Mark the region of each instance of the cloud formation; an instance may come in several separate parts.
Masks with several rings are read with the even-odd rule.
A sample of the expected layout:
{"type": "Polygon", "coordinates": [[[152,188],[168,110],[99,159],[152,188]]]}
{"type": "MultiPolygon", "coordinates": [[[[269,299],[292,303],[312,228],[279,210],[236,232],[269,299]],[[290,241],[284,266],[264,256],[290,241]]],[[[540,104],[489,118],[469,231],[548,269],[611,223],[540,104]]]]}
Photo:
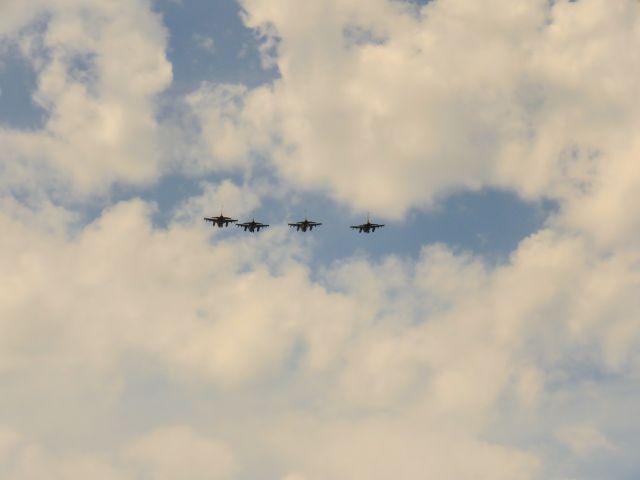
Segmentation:
{"type": "Polygon", "coordinates": [[[25,131],[3,128],[0,132],[3,149],[2,162],[4,190],[62,189],[84,195],[103,192],[116,181],[133,184],[155,181],[160,173],[159,127],[155,115],[154,97],[168,87],[172,78],[172,68],[165,55],[167,35],[159,17],[146,1],[78,1],[31,2],[29,8],[23,8],[22,2],[9,2],[1,8],[14,20],[1,31],[7,41],[13,42],[32,65],[37,75],[37,89],[33,94],[33,101],[45,110],[47,118],[42,129],[25,131]]]}
{"type": "Polygon", "coordinates": [[[325,190],[357,210],[376,210],[394,218],[403,215],[409,208],[427,206],[453,191],[489,187],[507,188],[529,198],[550,197],[566,205],[567,222],[610,242],[629,230],[620,217],[607,233],[597,232],[588,213],[596,209],[616,219],[622,215],[622,195],[632,195],[633,174],[623,175],[634,156],[638,89],[632,79],[637,77],[638,62],[633,51],[623,46],[638,43],[638,2],[626,0],[613,5],[603,0],[549,2],[542,0],[510,5],[500,0],[481,5],[469,0],[439,0],[419,7],[403,2],[373,1],[307,2],[303,5],[285,0],[243,0],[246,24],[277,40],[269,50],[281,76],[273,84],[246,91],[238,86],[204,86],[193,98],[210,98],[206,112],[197,110],[208,141],[215,145],[213,168],[220,162],[237,162],[252,150],[269,156],[280,174],[298,187],[325,190]]]}
{"type": "MultiPolygon", "coordinates": [[[[426,246],[416,264],[395,256],[378,263],[357,259],[332,267],[315,280],[296,252],[303,252],[277,229],[259,237],[238,240],[214,229],[211,245],[207,226],[182,220],[161,231],[151,226],[149,205],[134,200],[114,206],[79,232],[42,235],[43,229],[3,215],[2,261],[10,283],[3,289],[0,316],[4,333],[1,348],[4,374],[16,378],[3,402],[5,412],[17,411],[22,387],[36,392],[64,386],[64,393],[51,404],[69,415],[86,414],[87,426],[72,426],[81,438],[122,400],[126,387],[120,379],[130,351],[152,360],[176,387],[184,382],[216,386],[222,396],[254,391],[264,397],[264,412],[246,412],[241,404],[229,411],[238,418],[248,414],[257,428],[240,431],[269,449],[287,470],[307,478],[412,475],[423,472],[451,479],[477,472],[480,478],[534,478],[541,470],[542,454],[491,441],[493,421],[557,410],[567,402],[577,402],[575,385],[590,381],[593,370],[622,382],[638,377],[640,328],[633,314],[639,307],[635,294],[640,279],[636,257],[626,253],[597,256],[581,238],[543,230],[522,243],[507,265],[491,267],[471,255],[453,253],[444,246],[426,246]],[[87,397],[97,399],[91,406],[82,401],[87,397]]],[[[167,433],[163,431],[133,446],[133,458],[148,461],[151,468],[174,473],[155,473],[155,478],[175,478],[180,463],[155,443],[167,433]]],[[[550,423],[548,441],[561,440],[579,455],[603,444],[597,430],[559,430],[550,423]]],[[[213,450],[223,473],[232,476],[244,453],[230,426],[215,434],[233,444],[234,456],[217,447],[194,444],[193,452],[213,450]]],[[[23,417],[14,428],[34,429],[34,421],[23,417]]],[[[593,395],[610,395],[595,384],[593,395]]]]}
{"type": "Polygon", "coordinates": [[[44,476],[57,480],[81,479],[90,477],[99,480],[132,480],[138,478],[150,478],[161,480],[183,478],[187,476],[194,479],[229,479],[234,469],[233,456],[226,445],[202,437],[186,427],[170,427],[154,431],[134,440],[122,451],[110,458],[101,455],[83,454],[60,454],[22,437],[13,431],[5,427],[0,429],[0,470],[6,478],[14,480],[27,480],[44,476]]]}
{"type": "Polygon", "coordinates": [[[166,57],[168,30],[147,1],[58,0],[28,4],[11,0],[0,4],[0,37],[15,44],[31,62],[39,80],[32,98],[49,114],[41,130],[1,129],[0,250],[3,280],[0,301],[0,474],[16,480],[42,477],[67,479],[200,478],[241,479],[264,477],[291,480],[372,478],[509,479],[599,478],[599,468],[625,479],[637,472],[635,441],[639,425],[625,414],[639,399],[640,356],[638,214],[631,208],[637,195],[638,57],[639,5],[631,0],[529,1],[436,0],[423,6],[383,0],[242,0],[244,22],[264,37],[263,54],[281,73],[277,81],[254,88],[206,82],[177,102],[189,108],[200,128],[169,126],[185,156],[167,159],[158,150],[166,141],[156,99],[172,82],[172,67],[166,57]],[[424,245],[417,259],[400,253],[374,259],[360,255],[313,269],[308,245],[277,226],[252,237],[204,226],[201,217],[231,203],[246,216],[267,196],[283,198],[297,190],[321,190],[348,207],[398,218],[460,189],[509,188],[525,198],[553,198],[560,209],[499,264],[445,245],[424,245]],[[82,208],[60,207],[78,197],[104,193],[115,184],[153,184],[167,168],[188,172],[201,181],[201,191],[175,206],[166,226],[153,225],[154,204],[135,198],[110,205],[84,225],[82,208]],[[206,173],[245,172],[244,185],[204,177],[206,173]],[[266,165],[273,166],[273,184],[253,173],[266,165]]]}

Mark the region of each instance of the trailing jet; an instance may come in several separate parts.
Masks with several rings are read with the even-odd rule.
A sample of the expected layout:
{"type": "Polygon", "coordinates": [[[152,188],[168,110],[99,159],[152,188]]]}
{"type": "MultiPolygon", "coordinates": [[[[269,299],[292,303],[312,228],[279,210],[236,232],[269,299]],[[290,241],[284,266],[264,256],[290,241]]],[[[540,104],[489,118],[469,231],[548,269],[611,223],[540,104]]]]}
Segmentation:
{"type": "Polygon", "coordinates": [[[370,222],[369,215],[367,215],[367,222],[363,224],[349,227],[353,229],[358,229],[359,234],[360,233],[364,232],[365,233],[375,232],[376,228],[381,228],[385,226],[384,224],[375,224],[370,222]]]}
{"type": "Polygon", "coordinates": [[[248,230],[250,232],[260,231],[261,228],[269,227],[269,225],[258,222],[256,222],[253,218],[251,222],[249,222],[236,224],[236,226],[241,227],[246,231],[248,230]]]}
{"type": "Polygon", "coordinates": [[[291,227],[295,227],[296,231],[300,231],[305,232],[308,230],[312,230],[314,226],[315,227],[322,225],[322,223],[310,221],[305,217],[306,218],[302,221],[287,224],[291,227]]]}
{"type": "Polygon", "coordinates": [[[212,225],[216,225],[220,228],[224,227],[228,227],[229,224],[238,221],[237,219],[233,219],[229,217],[223,216],[222,211],[221,211],[220,215],[216,217],[206,217],[203,219],[207,222],[212,222],[212,225]]]}

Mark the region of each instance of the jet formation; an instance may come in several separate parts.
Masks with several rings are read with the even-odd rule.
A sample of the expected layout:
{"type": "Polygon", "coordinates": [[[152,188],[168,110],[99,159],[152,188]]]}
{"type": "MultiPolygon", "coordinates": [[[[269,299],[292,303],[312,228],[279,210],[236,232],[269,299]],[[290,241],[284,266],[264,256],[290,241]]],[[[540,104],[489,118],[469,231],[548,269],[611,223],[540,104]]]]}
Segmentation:
{"type": "MultiPolygon", "coordinates": [[[[321,226],[322,223],[309,220],[305,216],[304,220],[287,224],[291,227],[295,227],[297,231],[305,232],[310,231],[315,227],[321,226]]],[[[204,220],[218,226],[219,228],[228,227],[230,223],[238,222],[239,220],[224,216],[221,211],[220,216],[212,217],[205,217],[204,220]]],[[[258,232],[263,228],[269,227],[270,225],[257,222],[253,218],[250,222],[236,223],[236,227],[241,227],[245,231],[254,232],[258,232]]],[[[385,226],[384,224],[379,224],[371,223],[368,214],[367,216],[367,222],[363,224],[352,226],[349,228],[357,229],[359,233],[367,233],[375,232],[376,228],[381,228],[385,226]]]]}

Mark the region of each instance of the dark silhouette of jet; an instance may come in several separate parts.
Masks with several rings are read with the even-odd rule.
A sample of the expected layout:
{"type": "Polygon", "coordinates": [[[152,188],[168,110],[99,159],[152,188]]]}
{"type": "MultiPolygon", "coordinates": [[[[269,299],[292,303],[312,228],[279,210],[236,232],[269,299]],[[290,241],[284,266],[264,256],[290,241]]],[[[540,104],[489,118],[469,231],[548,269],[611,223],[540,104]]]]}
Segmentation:
{"type": "Polygon", "coordinates": [[[251,222],[240,223],[236,224],[236,226],[241,227],[246,231],[253,232],[257,231],[259,232],[261,228],[265,228],[270,226],[269,225],[254,221],[256,220],[254,219],[253,218],[251,222]]]}
{"type": "Polygon", "coordinates": [[[385,226],[384,224],[379,224],[371,223],[369,217],[369,215],[367,215],[367,222],[363,224],[352,226],[349,228],[356,229],[357,229],[359,233],[363,233],[362,232],[366,233],[375,232],[376,228],[381,228],[385,226]]]}
{"type": "Polygon", "coordinates": [[[238,220],[237,219],[233,219],[229,217],[223,216],[222,211],[221,211],[220,215],[215,217],[206,217],[203,219],[207,222],[212,222],[212,225],[217,225],[219,228],[226,227],[231,223],[237,222],[238,220]]]}
{"type": "Polygon", "coordinates": [[[300,231],[305,232],[308,230],[312,230],[314,226],[315,227],[322,225],[322,223],[310,221],[305,217],[306,218],[302,221],[287,224],[291,227],[295,227],[296,231],[300,231]]]}

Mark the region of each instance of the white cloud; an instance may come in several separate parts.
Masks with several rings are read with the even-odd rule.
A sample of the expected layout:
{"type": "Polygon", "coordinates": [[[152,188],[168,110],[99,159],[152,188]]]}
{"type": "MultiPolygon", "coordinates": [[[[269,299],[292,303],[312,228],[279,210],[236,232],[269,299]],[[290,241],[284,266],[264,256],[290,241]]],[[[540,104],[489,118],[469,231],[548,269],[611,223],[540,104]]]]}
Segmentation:
{"type": "Polygon", "coordinates": [[[252,165],[250,155],[253,149],[271,144],[273,133],[272,121],[273,101],[269,89],[265,87],[248,92],[246,87],[239,85],[214,85],[204,82],[200,88],[187,96],[185,100],[196,116],[202,128],[202,141],[207,154],[192,167],[200,170],[213,169],[217,170],[250,169],[252,165]]]}
{"type": "Polygon", "coordinates": [[[3,455],[4,451],[0,450],[0,458],[2,462],[0,469],[4,477],[13,480],[29,480],[46,477],[55,480],[66,480],[86,478],[93,478],[97,480],[127,480],[131,478],[120,469],[113,466],[109,460],[98,455],[84,454],[61,454],[24,439],[16,432],[3,426],[0,430],[0,441],[6,440],[7,436],[12,440],[12,450],[10,455],[3,455]]]}
{"type": "Polygon", "coordinates": [[[292,418],[283,423],[275,438],[285,453],[287,459],[299,475],[292,477],[313,480],[327,478],[343,479],[366,478],[376,479],[397,478],[434,477],[446,479],[467,478],[490,479],[534,479],[538,469],[538,460],[532,455],[471,440],[464,434],[459,434],[449,429],[442,429],[437,418],[423,418],[409,414],[398,419],[371,418],[349,421],[332,421],[320,418],[292,418]]]}
{"type": "Polygon", "coordinates": [[[204,216],[218,215],[221,211],[226,215],[238,219],[251,214],[260,204],[260,197],[268,191],[263,187],[258,186],[246,187],[240,187],[229,181],[224,181],[220,184],[202,183],[203,193],[199,196],[190,198],[183,204],[179,206],[174,214],[174,221],[194,222],[201,224],[204,216]]]}
{"type": "Polygon", "coordinates": [[[601,433],[592,426],[588,425],[571,425],[562,427],[557,433],[558,439],[575,453],[581,456],[589,455],[599,450],[613,450],[614,448],[610,441],[601,433]]]}
{"type": "Polygon", "coordinates": [[[439,0],[417,9],[404,3],[381,0],[340,2],[272,0],[244,0],[245,24],[278,40],[276,49],[268,47],[282,77],[269,86],[248,90],[240,86],[205,86],[191,98],[215,98],[213,102],[197,102],[196,110],[215,159],[205,161],[213,168],[245,165],[251,151],[270,157],[281,176],[303,189],[328,190],[334,198],[360,210],[373,210],[390,217],[402,216],[411,207],[428,205],[455,190],[490,186],[511,189],[526,197],[551,197],[562,205],[559,223],[583,230],[603,244],[635,243],[640,220],[624,208],[635,196],[638,110],[638,62],[631,45],[638,43],[640,13],[636,1],[624,0],[613,6],[607,0],[507,2],[496,0],[481,5],[471,0],[439,0]],[[350,32],[361,32],[355,44],[350,32]]]}
{"type": "MultiPolygon", "coordinates": [[[[36,71],[38,86],[33,95],[35,102],[47,112],[46,124],[42,130],[30,132],[2,128],[0,135],[6,148],[2,158],[4,188],[69,188],[80,194],[101,193],[114,182],[141,183],[156,180],[160,172],[161,152],[158,148],[159,129],[155,115],[154,97],[171,83],[172,69],[165,56],[166,34],[159,18],[145,1],[92,2],[85,0],[35,3],[32,14],[21,19],[24,25],[45,17],[43,29],[28,29],[13,35],[36,71]]],[[[11,11],[13,3],[0,5],[0,12],[11,11]]]]}
{"type": "Polygon", "coordinates": [[[132,440],[119,451],[106,455],[69,453],[64,446],[59,444],[52,448],[25,439],[13,430],[3,427],[0,431],[0,458],[2,462],[0,470],[6,478],[13,480],[29,480],[46,477],[55,480],[79,480],[85,478],[100,480],[130,480],[142,478],[152,478],[156,480],[177,480],[181,478],[219,480],[233,478],[237,468],[233,453],[228,446],[216,440],[199,435],[187,426],[175,426],[157,429],[132,440]],[[10,455],[5,454],[8,439],[11,450],[10,455]]]}
{"type": "Polygon", "coordinates": [[[289,1],[243,1],[249,27],[274,29],[281,39],[277,61],[282,77],[269,92],[261,91],[259,106],[254,104],[253,92],[247,96],[245,109],[271,115],[272,121],[254,128],[251,115],[239,114],[240,126],[233,137],[240,138],[241,132],[271,130],[278,141],[267,150],[284,177],[310,188],[329,187],[335,197],[361,209],[369,207],[393,216],[402,213],[411,205],[429,203],[435,195],[460,187],[476,188],[496,180],[494,162],[504,142],[517,133],[519,109],[512,97],[522,72],[528,39],[545,20],[545,2],[530,2],[527,7],[479,8],[471,2],[437,2],[425,8],[418,18],[396,2],[306,2],[304,6],[289,1]],[[353,45],[344,36],[353,26],[385,41],[353,45]],[[486,39],[482,45],[476,40],[482,33],[486,39]]]}
{"type": "MultiPolygon", "coordinates": [[[[7,279],[0,298],[0,320],[4,332],[0,346],[4,374],[21,380],[5,389],[4,410],[24,412],[16,418],[24,428],[48,431],[41,419],[56,414],[55,429],[70,428],[82,439],[118,412],[128,351],[151,358],[172,381],[214,386],[223,398],[257,390],[265,397],[265,413],[250,412],[241,403],[228,412],[231,421],[249,414],[256,429],[245,426],[240,435],[248,435],[286,470],[311,478],[346,478],[426,471],[443,478],[460,478],[476,470],[482,478],[536,478],[540,455],[487,440],[493,419],[517,413],[521,405],[532,417],[549,407],[558,391],[571,400],[572,384],[559,382],[563,375],[581,375],[580,364],[629,379],[638,374],[637,347],[640,329],[629,312],[638,312],[635,255],[595,255],[582,238],[543,230],[522,243],[508,264],[491,268],[467,254],[456,255],[440,245],[426,248],[416,265],[397,256],[376,264],[359,259],[329,269],[316,281],[296,256],[296,243],[278,232],[257,236],[208,236],[208,230],[187,220],[157,231],[150,223],[150,207],[138,200],[117,205],[77,233],[32,222],[15,204],[13,216],[2,215],[0,249],[7,279]],[[50,405],[36,418],[24,414],[32,402],[18,402],[21,391],[32,392],[30,399],[48,395],[50,405]],[[293,426],[279,412],[294,412],[293,426]],[[360,447],[344,461],[348,445],[360,447]],[[505,399],[514,399],[515,404],[503,411],[505,399]],[[82,413],[83,422],[65,423],[82,413]],[[426,461],[422,452],[435,452],[426,461]]],[[[148,460],[148,468],[174,469],[175,464],[162,461],[165,442],[140,442],[135,458],[148,460]]],[[[225,443],[239,434],[228,427],[216,433],[204,426],[208,435],[225,443]]],[[[246,452],[241,447],[232,463],[243,469],[246,452]]],[[[215,192],[234,192],[238,189],[226,183],[215,192]]],[[[122,431],[120,444],[135,441],[122,431]]]]}
{"type": "Polygon", "coordinates": [[[14,34],[26,25],[42,7],[41,2],[37,1],[26,3],[19,0],[4,0],[0,6],[2,13],[0,17],[0,40],[5,40],[14,34]]]}
{"type": "Polygon", "coordinates": [[[220,480],[233,478],[236,467],[235,461],[232,451],[224,444],[201,436],[186,427],[169,427],[154,431],[134,442],[129,448],[127,454],[133,461],[144,465],[142,474],[156,480],[177,480],[183,478],[187,478],[195,480],[220,480]]]}
{"type": "Polygon", "coordinates": [[[281,480],[305,480],[307,479],[303,476],[296,473],[292,473],[292,474],[287,475],[281,480]]]}
{"type": "Polygon", "coordinates": [[[0,427],[0,460],[4,461],[11,456],[14,448],[19,444],[20,438],[18,434],[12,430],[5,427],[0,427]]]}
{"type": "MultiPolygon", "coordinates": [[[[235,215],[248,215],[265,195],[284,196],[282,187],[251,180],[245,185],[203,183],[203,194],[180,205],[166,229],[152,227],[152,205],[136,200],[110,206],[93,223],[79,228],[75,214],[54,205],[46,195],[32,195],[25,204],[4,195],[0,204],[0,261],[4,280],[0,295],[0,408],[0,454],[14,478],[134,478],[142,472],[157,478],[231,478],[265,468],[276,478],[450,478],[533,479],[560,468],[539,444],[561,440],[578,462],[591,452],[622,452],[626,444],[617,440],[622,409],[599,410],[598,431],[580,409],[586,384],[597,406],[636,401],[633,389],[620,394],[607,385],[629,383],[640,375],[638,214],[630,207],[636,195],[637,62],[633,48],[638,36],[638,6],[630,1],[530,2],[439,0],[420,8],[382,0],[316,1],[244,0],[247,24],[271,35],[270,55],[283,77],[272,85],[253,88],[204,84],[185,99],[203,127],[202,156],[184,169],[253,170],[261,153],[276,165],[279,176],[303,188],[325,188],[348,205],[394,217],[458,188],[507,187],[527,197],[551,196],[562,203],[558,214],[518,246],[504,265],[491,266],[470,254],[455,252],[443,245],[425,246],[418,260],[395,256],[379,260],[347,259],[320,272],[311,272],[302,245],[278,226],[258,236],[233,235],[206,228],[200,218],[232,203],[235,215]],[[183,395],[185,422],[169,428],[161,413],[133,419],[127,413],[131,355],[151,362],[169,391],[183,395]],[[555,420],[564,410],[575,416],[561,429],[555,420]],[[49,443],[63,431],[69,434],[54,450],[49,443]]],[[[37,101],[51,114],[43,132],[1,131],[3,188],[37,191],[42,185],[72,185],[75,192],[101,192],[113,182],[151,182],[161,173],[153,98],[171,82],[171,68],[165,57],[166,32],[148,3],[65,0],[21,10],[16,2],[0,3],[0,35],[17,37],[38,73],[37,101]],[[45,9],[52,15],[41,32],[18,32],[45,9]]]]}
{"type": "Polygon", "coordinates": [[[244,164],[249,161],[248,156],[249,138],[239,131],[233,118],[239,114],[240,108],[239,104],[246,89],[240,86],[228,86],[209,88],[204,84],[201,89],[189,95],[186,101],[202,119],[204,127],[203,135],[210,147],[213,160],[221,162],[220,166],[244,164]]]}

